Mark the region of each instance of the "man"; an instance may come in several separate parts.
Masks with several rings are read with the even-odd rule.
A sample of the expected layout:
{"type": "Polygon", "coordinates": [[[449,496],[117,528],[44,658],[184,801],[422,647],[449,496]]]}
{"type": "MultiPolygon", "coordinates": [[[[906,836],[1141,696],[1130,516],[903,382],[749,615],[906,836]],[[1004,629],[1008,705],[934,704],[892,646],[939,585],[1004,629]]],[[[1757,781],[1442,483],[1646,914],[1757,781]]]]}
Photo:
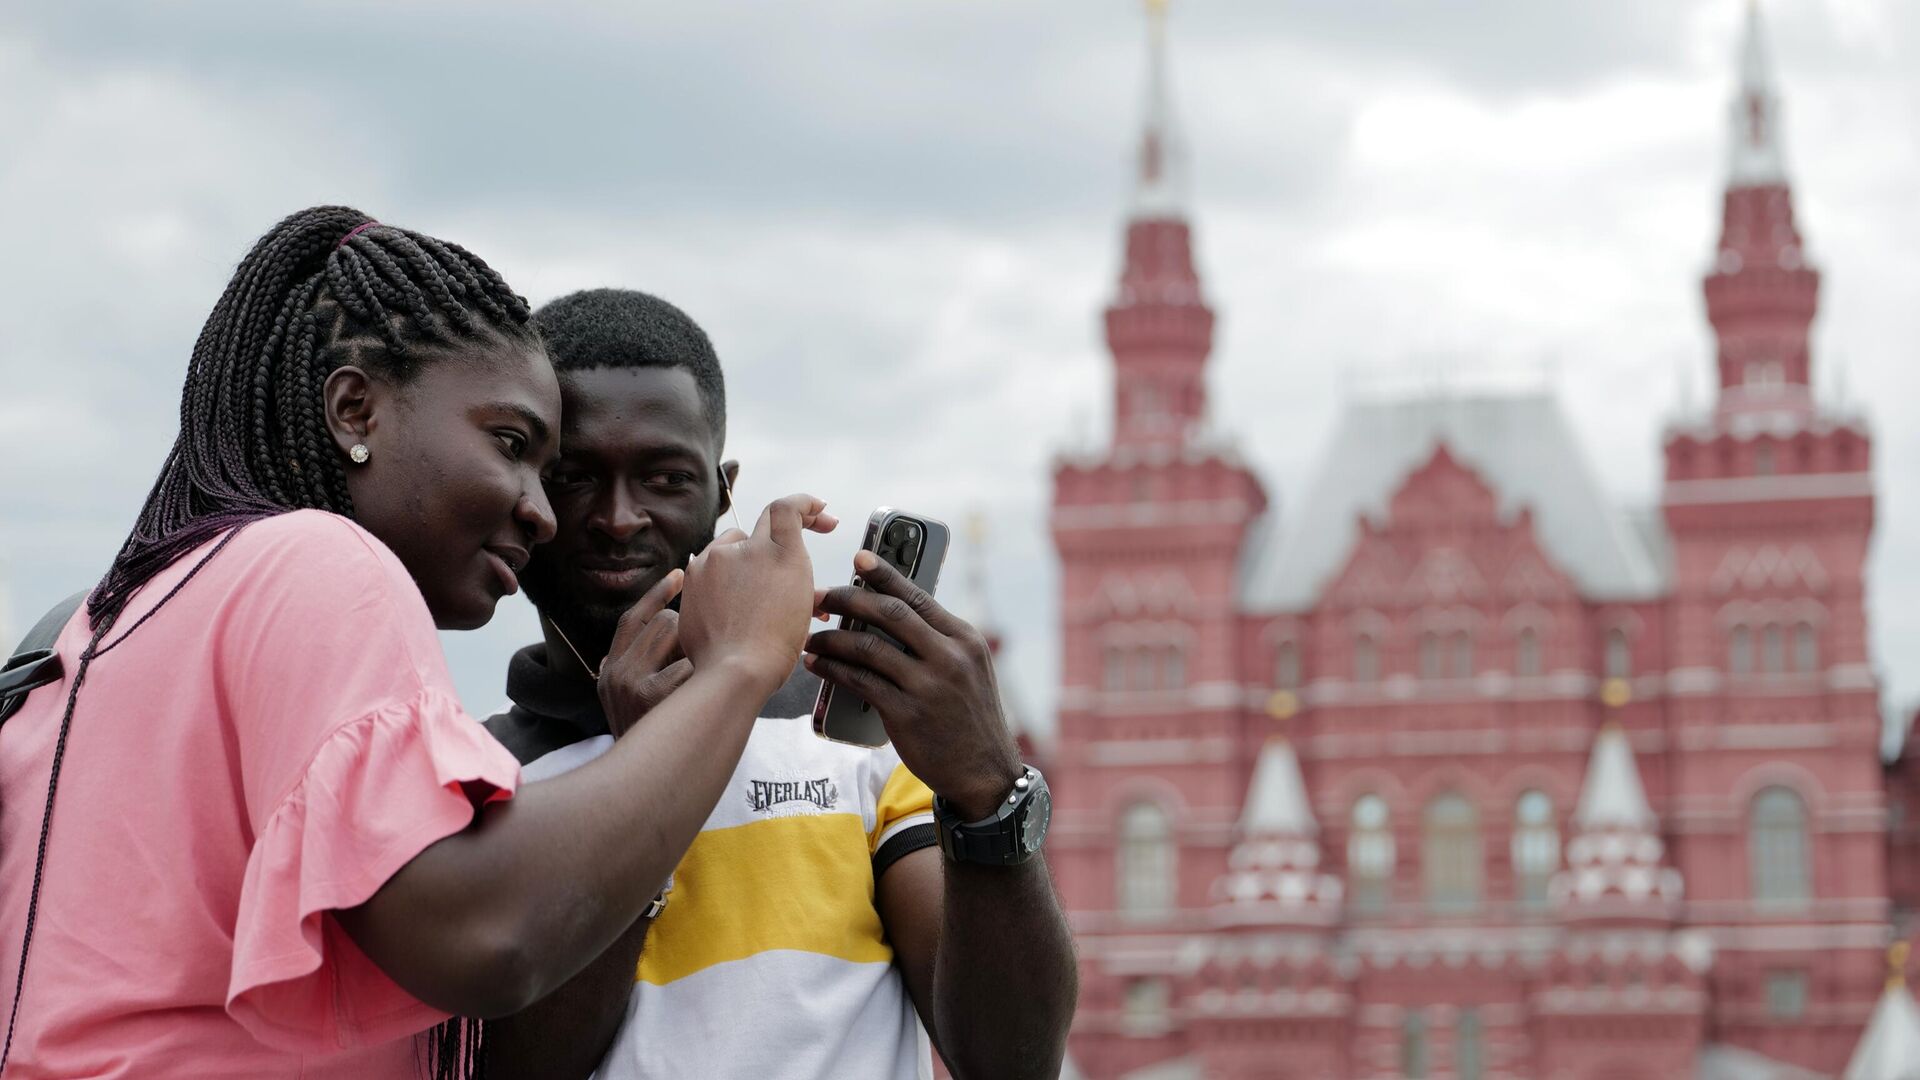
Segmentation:
{"type": "MultiPolygon", "coordinates": [[[[817,739],[809,715],[818,681],[800,670],[763,710],[729,783],[654,910],[569,985],[532,1009],[488,1027],[489,1076],[512,1077],[688,1078],[909,1080],[930,1075],[929,1037],[959,1080],[1057,1077],[1078,988],[1069,934],[1037,848],[1045,830],[1045,781],[1018,762],[982,635],[864,553],[855,564],[869,588],[818,592],[818,614],[860,617],[889,631],[908,652],[849,631],[825,630],[809,639],[806,667],[874,704],[893,742],[875,750],[817,739]]],[[[561,379],[563,454],[547,485],[560,528],[521,578],[542,614],[546,640],[514,656],[507,685],[515,706],[487,726],[523,760],[529,781],[583,764],[612,743],[592,677],[624,612],[647,621],[643,643],[655,663],[655,701],[691,672],[674,650],[673,573],[707,544],[728,502],[738,463],[721,460],[726,402],[719,363],[704,332],[673,305],[639,292],[599,289],[557,299],[535,315],[561,379]]]]}

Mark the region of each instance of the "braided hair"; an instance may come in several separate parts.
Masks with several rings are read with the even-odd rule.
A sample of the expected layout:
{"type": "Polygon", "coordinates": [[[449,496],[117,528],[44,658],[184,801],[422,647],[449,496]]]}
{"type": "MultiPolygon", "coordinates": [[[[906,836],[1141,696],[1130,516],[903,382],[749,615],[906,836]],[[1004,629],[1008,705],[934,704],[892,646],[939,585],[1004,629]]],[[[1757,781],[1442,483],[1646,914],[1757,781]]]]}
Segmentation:
{"type": "MultiPolygon", "coordinates": [[[[64,747],[80,683],[102,640],[134,594],[163,569],[214,538],[256,520],[295,509],[314,508],[354,516],[341,455],[324,422],[323,385],[332,371],[351,364],[403,385],[426,363],[475,344],[509,344],[541,349],[527,305],[487,263],[453,243],[378,222],[351,207],[324,206],[293,213],[264,234],[240,264],[196,340],[182,396],[179,433],[133,529],[87,605],[93,636],[71,686],[59,744],[64,747]]],[[[426,1072],[441,1080],[484,1076],[483,1028],[477,1020],[454,1018],[424,1035],[419,1044],[426,1072]]],[[[57,750],[36,862],[43,863],[62,754],[57,750]]],[[[37,871],[19,968],[22,985],[39,891],[37,871]]]]}
{"type": "Polygon", "coordinates": [[[539,348],[527,303],[488,265],[456,244],[378,222],[355,209],[325,205],[291,214],[260,238],[239,266],[196,340],[182,396],[180,433],[131,533],[87,605],[95,629],[111,623],[138,589],[181,556],[239,524],[294,509],[316,508],[353,516],[341,455],[324,424],[323,385],[334,369],[353,364],[404,385],[426,361],[472,343],[506,342],[539,348]]]}

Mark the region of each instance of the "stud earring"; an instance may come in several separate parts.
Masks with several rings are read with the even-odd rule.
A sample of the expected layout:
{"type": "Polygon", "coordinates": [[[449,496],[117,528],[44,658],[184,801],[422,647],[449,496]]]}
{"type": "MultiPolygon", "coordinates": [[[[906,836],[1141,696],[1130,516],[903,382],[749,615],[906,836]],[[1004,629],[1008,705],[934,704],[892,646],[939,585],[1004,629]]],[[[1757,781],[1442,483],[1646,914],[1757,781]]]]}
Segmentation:
{"type": "Polygon", "coordinates": [[[356,443],[349,449],[349,457],[354,463],[364,465],[369,459],[371,450],[363,443],[356,443]]]}

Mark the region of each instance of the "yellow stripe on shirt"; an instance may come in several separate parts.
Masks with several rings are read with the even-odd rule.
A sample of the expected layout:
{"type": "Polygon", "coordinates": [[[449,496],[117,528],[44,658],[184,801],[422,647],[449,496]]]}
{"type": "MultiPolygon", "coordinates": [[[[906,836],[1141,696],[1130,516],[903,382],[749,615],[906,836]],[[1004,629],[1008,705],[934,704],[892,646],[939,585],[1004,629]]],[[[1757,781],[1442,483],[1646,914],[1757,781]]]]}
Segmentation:
{"type": "Polygon", "coordinates": [[[832,956],[858,963],[891,961],[892,953],[873,902],[874,887],[869,846],[862,843],[862,818],[852,813],[825,813],[772,818],[700,833],[676,870],[669,903],[648,934],[636,971],[636,980],[661,986],[719,964],[774,950],[796,950],[832,956]]]}
{"type": "Polygon", "coordinates": [[[882,836],[892,825],[907,818],[932,813],[933,793],[929,787],[903,765],[896,765],[890,774],[877,801],[874,826],[868,837],[868,853],[877,852],[882,836]]]}

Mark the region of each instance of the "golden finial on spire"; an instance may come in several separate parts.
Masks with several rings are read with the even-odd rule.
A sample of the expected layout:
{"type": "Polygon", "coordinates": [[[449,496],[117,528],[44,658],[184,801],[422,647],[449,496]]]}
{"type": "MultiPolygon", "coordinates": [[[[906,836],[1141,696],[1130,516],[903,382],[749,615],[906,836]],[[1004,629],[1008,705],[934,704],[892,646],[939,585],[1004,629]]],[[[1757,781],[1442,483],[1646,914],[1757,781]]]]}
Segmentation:
{"type": "Polygon", "coordinates": [[[1889,989],[1906,985],[1905,970],[1911,945],[1904,940],[1893,944],[1888,951],[1888,964],[1887,985],[1889,989]]]}
{"type": "Polygon", "coordinates": [[[966,520],[967,538],[969,542],[977,548],[983,544],[986,539],[988,531],[988,524],[987,517],[984,511],[976,509],[969,513],[966,520]]]}
{"type": "Polygon", "coordinates": [[[1168,5],[1168,0],[1146,0],[1146,7],[1150,15],[1157,16],[1164,16],[1168,5]]]}

